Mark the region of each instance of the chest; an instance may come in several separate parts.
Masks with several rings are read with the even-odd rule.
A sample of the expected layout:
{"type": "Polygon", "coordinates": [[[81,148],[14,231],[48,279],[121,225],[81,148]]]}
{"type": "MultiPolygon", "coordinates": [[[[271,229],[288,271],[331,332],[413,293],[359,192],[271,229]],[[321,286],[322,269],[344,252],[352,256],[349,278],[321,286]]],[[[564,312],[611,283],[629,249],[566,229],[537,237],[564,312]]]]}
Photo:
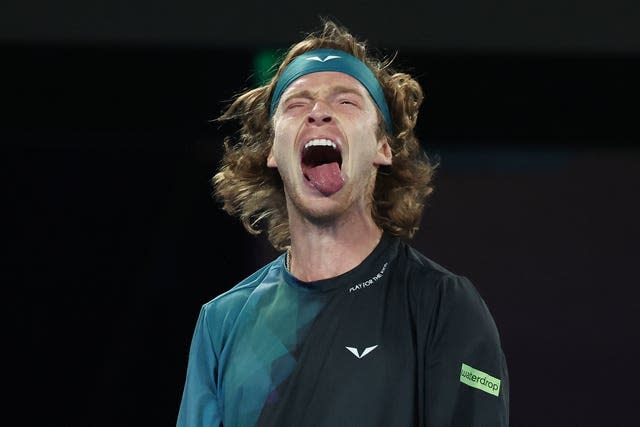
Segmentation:
{"type": "MultiPolygon", "coordinates": [[[[317,411],[316,420],[326,417],[345,416],[370,416],[378,411],[388,410],[390,406],[380,406],[380,402],[387,402],[390,395],[397,397],[393,404],[411,404],[417,373],[415,329],[408,306],[407,296],[390,282],[383,281],[346,290],[319,304],[312,306],[296,303],[288,305],[286,310],[256,310],[241,324],[226,348],[219,384],[225,403],[225,413],[237,418],[247,417],[246,411],[250,409],[253,413],[250,418],[272,418],[281,420],[283,408],[290,417],[300,408],[308,408],[307,412],[299,414],[298,423],[317,411]],[[327,414],[326,407],[335,408],[335,415],[327,414]]],[[[376,414],[377,419],[384,419],[384,415],[376,414]]]]}

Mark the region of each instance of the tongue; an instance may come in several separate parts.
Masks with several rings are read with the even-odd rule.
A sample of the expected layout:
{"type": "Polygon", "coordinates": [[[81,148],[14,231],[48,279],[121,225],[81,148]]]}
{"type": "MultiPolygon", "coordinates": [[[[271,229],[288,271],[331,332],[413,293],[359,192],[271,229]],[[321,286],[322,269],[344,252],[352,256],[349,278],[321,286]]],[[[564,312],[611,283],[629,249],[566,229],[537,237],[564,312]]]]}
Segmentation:
{"type": "Polygon", "coordinates": [[[312,168],[307,169],[305,173],[312,185],[325,196],[329,196],[340,190],[343,186],[344,182],[340,172],[340,168],[337,162],[331,162],[333,163],[322,164],[312,168]]]}

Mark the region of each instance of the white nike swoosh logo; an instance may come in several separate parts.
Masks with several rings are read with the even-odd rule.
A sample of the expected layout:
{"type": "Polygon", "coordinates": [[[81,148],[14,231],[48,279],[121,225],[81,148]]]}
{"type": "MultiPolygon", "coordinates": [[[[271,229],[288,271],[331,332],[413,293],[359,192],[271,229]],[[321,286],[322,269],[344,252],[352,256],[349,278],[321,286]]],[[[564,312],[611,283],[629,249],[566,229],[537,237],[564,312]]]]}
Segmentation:
{"type": "Polygon", "coordinates": [[[344,347],[348,350],[353,354],[359,359],[360,359],[364,357],[370,353],[376,348],[379,346],[375,345],[370,347],[365,348],[363,352],[360,354],[357,348],[351,347],[344,347]]]}
{"type": "Polygon", "coordinates": [[[332,55],[328,55],[328,56],[323,59],[322,59],[318,56],[310,57],[306,58],[306,60],[310,60],[322,62],[325,62],[329,60],[336,59],[340,58],[340,56],[332,55]]]}

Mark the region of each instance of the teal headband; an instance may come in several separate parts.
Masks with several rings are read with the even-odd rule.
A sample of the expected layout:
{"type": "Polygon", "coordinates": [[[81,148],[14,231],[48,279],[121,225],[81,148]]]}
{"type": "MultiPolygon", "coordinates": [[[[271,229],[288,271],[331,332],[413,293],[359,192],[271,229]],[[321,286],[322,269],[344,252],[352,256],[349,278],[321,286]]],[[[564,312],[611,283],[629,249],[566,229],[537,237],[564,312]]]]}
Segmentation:
{"type": "Polygon", "coordinates": [[[283,93],[294,81],[305,75],[317,72],[330,71],[340,72],[349,75],[359,81],[366,89],[381,112],[386,125],[387,133],[392,134],[393,130],[391,117],[381,85],[371,70],[360,60],[344,51],[331,49],[317,49],[301,54],[288,64],[282,73],[275,87],[270,104],[270,115],[273,116],[283,93]]]}

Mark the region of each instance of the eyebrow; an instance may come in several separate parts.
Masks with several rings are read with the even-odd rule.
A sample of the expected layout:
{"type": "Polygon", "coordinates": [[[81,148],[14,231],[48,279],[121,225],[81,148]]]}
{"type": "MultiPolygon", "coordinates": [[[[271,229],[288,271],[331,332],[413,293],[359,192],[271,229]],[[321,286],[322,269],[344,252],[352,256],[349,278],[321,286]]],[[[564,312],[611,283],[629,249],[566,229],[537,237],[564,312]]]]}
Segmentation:
{"type": "Polygon", "coordinates": [[[353,94],[361,98],[362,98],[362,95],[360,91],[354,88],[345,86],[335,86],[331,91],[331,95],[343,94],[346,93],[353,94]]]}
{"type": "MultiPolygon", "coordinates": [[[[363,98],[363,95],[356,89],[349,87],[340,85],[333,87],[330,91],[330,96],[334,96],[340,94],[349,93],[358,96],[359,98],[363,98]]],[[[285,103],[295,98],[302,98],[313,99],[314,95],[312,91],[307,89],[295,92],[283,98],[282,102],[285,103]]]]}

